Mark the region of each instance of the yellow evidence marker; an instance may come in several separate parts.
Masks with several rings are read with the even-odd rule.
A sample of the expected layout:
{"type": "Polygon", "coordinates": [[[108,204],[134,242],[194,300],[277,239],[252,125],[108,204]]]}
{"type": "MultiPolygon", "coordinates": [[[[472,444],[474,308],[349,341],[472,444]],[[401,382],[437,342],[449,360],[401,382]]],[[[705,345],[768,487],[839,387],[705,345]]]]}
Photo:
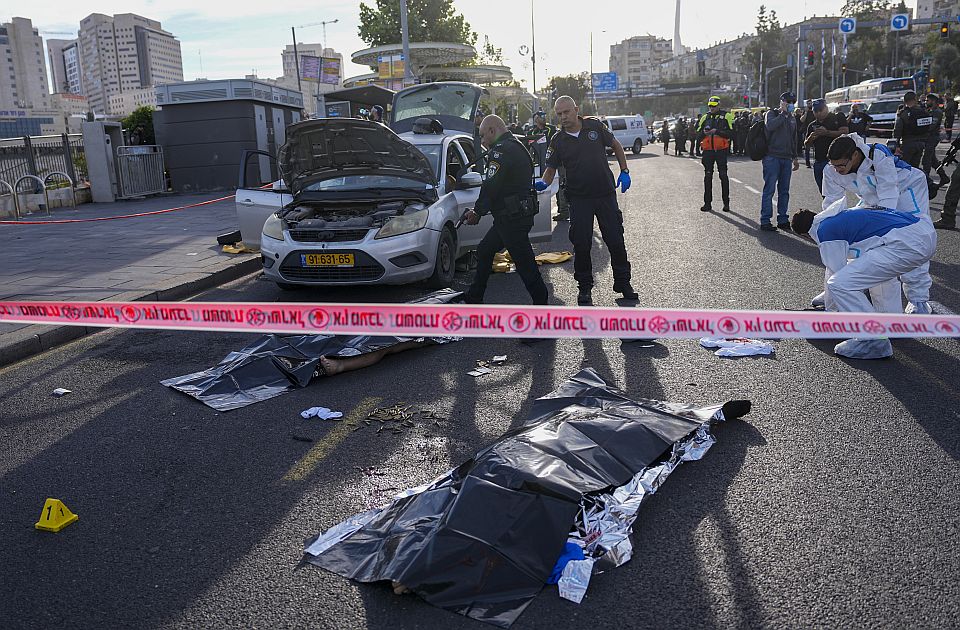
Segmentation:
{"type": "Polygon", "coordinates": [[[46,531],[57,532],[79,519],[79,516],[73,513],[59,499],[49,498],[45,502],[41,514],[40,519],[35,525],[35,529],[46,531]]]}

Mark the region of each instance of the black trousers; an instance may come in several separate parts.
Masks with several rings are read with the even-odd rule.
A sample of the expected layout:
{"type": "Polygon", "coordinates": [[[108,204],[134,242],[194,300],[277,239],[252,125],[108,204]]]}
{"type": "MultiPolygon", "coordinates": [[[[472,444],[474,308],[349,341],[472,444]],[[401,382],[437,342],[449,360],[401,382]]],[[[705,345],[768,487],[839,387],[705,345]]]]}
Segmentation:
{"type": "Polygon", "coordinates": [[[921,164],[926,142],[924,138],[904,138],[900,147],[902,159],[915,168],[921,168],[921,164]]]}
{"type": "Polygon", "coordinates": [[[593,287],[593,269],[591,256],[594,228],[594,217],[599,225],[602,238],[609,251],[614,282],[629,282],[631,278],[631,266],[628,260],[624,239],[623,216],[618,205],[616,191],[604,196],[593,198],[570,198],[570,221],[569,236],[574,248],[574,277],[580,287],[593,287]]]}
{"type": "Polygon", "coordinates": [[[712,191],[714,167],[715,165],[720,177],[722,200],[725,205],[729,205],[730,195],[730,188],[728,176],[728,156],[727,151],[704,151],[701,161],[704,167],[704,204],[709,205],[712,203],[713,197],[712,191]]]}
{"type": "Polygon", "coordinates": [[[941,217],[942,222],[955,225],[956,221],[958,201],[960,203],[960,166],[954,170],[951,181],[946,193],[942,210],[941,217]]]}
{"type": "Polygon", "coordinates": [[[547,305],[548,291],[540,273],[529,238],[529,233],[534,223],[533,217],[518,219],[501,219],[495,217],[493,226],[479,243],[477,253],[477,268],[472,284],[465,297],[468,302],[482,302],[489,278],[492,273],[492,265],[496,254],[504,249],[508,251],[516,267],[517,272],[523,282],[535,305],[547,305]]]}

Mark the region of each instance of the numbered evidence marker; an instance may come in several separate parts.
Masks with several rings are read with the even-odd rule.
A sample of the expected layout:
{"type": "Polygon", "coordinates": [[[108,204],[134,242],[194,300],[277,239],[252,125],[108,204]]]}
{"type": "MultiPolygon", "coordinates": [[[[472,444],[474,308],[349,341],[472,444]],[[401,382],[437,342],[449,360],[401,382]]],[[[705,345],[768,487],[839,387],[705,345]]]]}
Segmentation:
{"type": "Polygon", "coordinates": [[[51,498],[47,498],[43,507],[39,521],[35,525],[35,529],[46,531],[57,532],[79,519],[78,515],[72,513],[59,499],[51,498]]]}

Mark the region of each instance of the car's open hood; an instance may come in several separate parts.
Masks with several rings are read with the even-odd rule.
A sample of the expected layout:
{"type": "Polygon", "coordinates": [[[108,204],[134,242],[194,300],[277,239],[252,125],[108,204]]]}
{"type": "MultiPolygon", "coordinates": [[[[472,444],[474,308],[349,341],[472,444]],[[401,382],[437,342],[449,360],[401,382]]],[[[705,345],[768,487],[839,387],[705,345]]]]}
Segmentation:
{"type": "Polygon", "coordinates": [[[313,183],[347,175],[387,175],[403,177],[435,186],[437,182],[429,161],[416,147],[399,137],[389,128],[379,123],[357,119],[324,118],[300,122],[286,128],[287,142],[280,148],[279,165],[282,176],[294,195],[313,183]]]}

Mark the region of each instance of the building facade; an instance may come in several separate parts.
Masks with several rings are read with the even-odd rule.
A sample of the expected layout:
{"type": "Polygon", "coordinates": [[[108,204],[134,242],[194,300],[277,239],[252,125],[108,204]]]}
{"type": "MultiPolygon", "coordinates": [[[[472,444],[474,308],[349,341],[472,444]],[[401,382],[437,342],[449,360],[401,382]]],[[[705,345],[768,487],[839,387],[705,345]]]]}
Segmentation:
{"type": "Polygon", "coordinates": [[[31,110],[50,110],[48,82],[41,37],[29,19],[16,17],[8,23],[0,24],[0,104],[0,110],[10,111],[31,110]]]}
{"type": "Polygon", "coordinates": [[[300,91],[303,96],[305,116],[310,117],[316,116],[318,96],[341,88],[343,84],[343,61],[342,54],[331,48],[325,48],[320,44],[312,44],[298,43],[295,57],[293,44],[287,45],[281,53],[283,70],[283,76],[275,80],[271,79],[255,79],[288,89],[300,91]],[[297,80],[297,57],[310,56],[330,58],[336,58],[339,62],[339,71],[336,83],[323,83],[312,80],[297,80]]]}
{"type": "Polygon", "coordinates": [[[69,93],[56,93],[51,96],[52,106],[58,117],[62,122],[62,132],[71,133],[81,133],[81,123],[86,120],[86,114],[89,109],[89,104],[85,96],[69,93]]]}
{"type": "Polygon", "coordinates": [[[81,58],[78,40],[47,39],[46,45],[52,80],[51,86],[53,93],[59,93],[82,94],[81,58]]]}
{"type": "Polygon", "coordinates": [[[706,76],[717,76],[722,84],[743,85],[753,81],[752,72],[744,60],[744,55],[748,47],[756,37],[752,35],[744,35],[736,39],[723,42],[707,48],[688,52],[661,62],[658,69],[660,82],[687,81],[698,78],[698,61],[702,61],[706,76]],[[743,75],[748,75],[746,80],[743,75]]]}
{"type": "Polygon", "coordinates": [[[115,116],[121,116],[126,115],[143,106],[156,108],[157,103],[156,91],[154,87],[147,87],[133,90],[129,90],[113,95],[108,98],[108,110],[115,116]]]}
{"type": "Polygon", "coordinates": [[[652,86],[658,83],[660,78],[659,68],[662,62],[671,58],[673,54],[673,41],[650,35],[632,37],[610,47],[609,70],[617,73],[621,86],[652,86]]]}
{"type": "Polygon", "coordinates": [[[960,0],[917,0],[916,18],[930,18],[938,16],[945,16],[949,18],[949,21],[953,21],[960,12],[960,0]]]}
{"type": "Polygon", "coordinates": [[[136,97],[111,99],[128,92],[138,92],[146,88],[183,81],[183,73],[180,43],[172,34],[162,29],[160,22],[133,14],[121,14],[110,16],[95,13],[84,18],[80,24],[79,42],[82,92],[89,100],[90,107],[97,113],[118,116],[129,114],[132,109],[112,109],[111,102],[124,108],[136,101],[136,97]]]}

